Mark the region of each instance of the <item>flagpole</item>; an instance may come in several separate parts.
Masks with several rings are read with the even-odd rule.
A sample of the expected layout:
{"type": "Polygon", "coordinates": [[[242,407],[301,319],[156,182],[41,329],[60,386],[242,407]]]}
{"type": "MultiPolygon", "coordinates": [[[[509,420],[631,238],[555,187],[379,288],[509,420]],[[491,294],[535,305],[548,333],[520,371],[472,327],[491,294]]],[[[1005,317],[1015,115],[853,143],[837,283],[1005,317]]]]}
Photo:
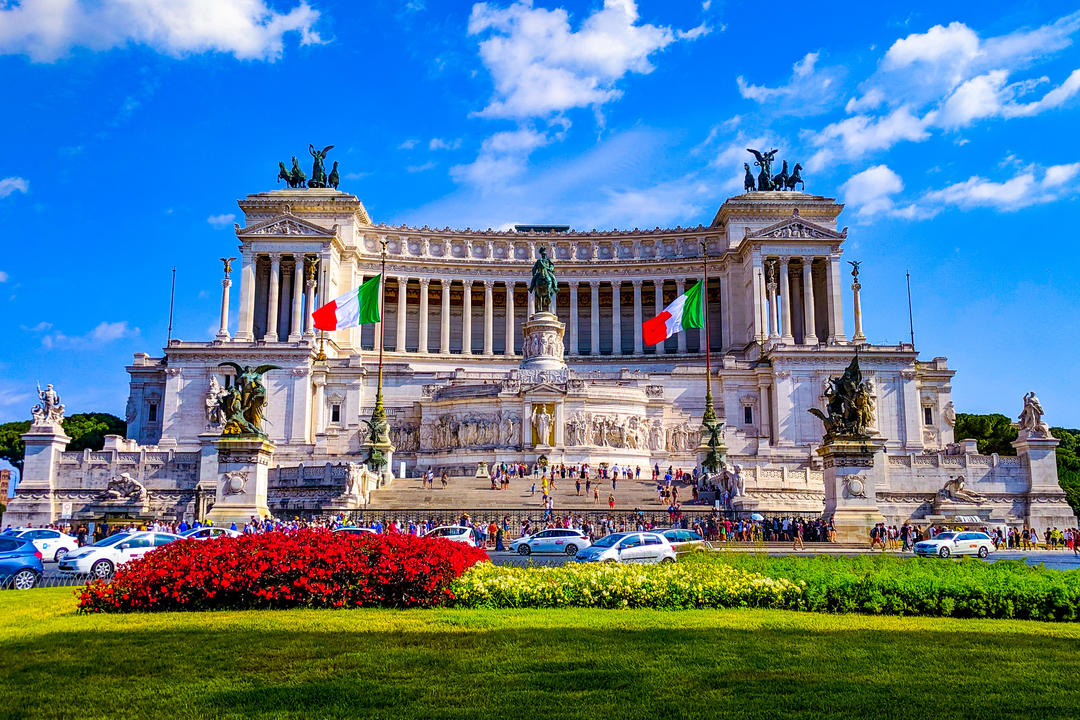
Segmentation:
{"type": "Polygon", "coordinates": [[[702,241],[703,277],[702,298],[706,364],[706,396],[702,424],[702,437],[705,455],[701,468],[707,473],[715,473],[721,469],[725,450],[721,434],[721,425],[716,416],[711,389],[711,343],[709,322],[708,273],[708,260],[707,241],[702,241]]]}
{"type": "Polygon", "coordinates": [[[384,343],[383,332],[384,293],[385,281],[385,270],[387,241],[386,237],[381,237],[381,266],[379,284],[379,294],[378,298],[379,306],[378,338],[379,342],[378,373],[376,404],[373,416],[377,415],[379,420],[385,420],[385,413],[383,406],[382,386],[383,382],[383,347],[384,343]]]}

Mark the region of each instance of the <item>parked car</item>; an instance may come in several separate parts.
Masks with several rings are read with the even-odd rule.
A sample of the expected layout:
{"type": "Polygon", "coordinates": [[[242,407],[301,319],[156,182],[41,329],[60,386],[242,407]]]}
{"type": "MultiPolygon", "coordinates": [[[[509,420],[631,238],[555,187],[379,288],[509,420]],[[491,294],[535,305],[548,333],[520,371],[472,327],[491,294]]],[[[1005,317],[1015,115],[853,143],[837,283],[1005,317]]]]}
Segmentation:
{"type": "Polygon", "coordinates": [[[705,542],[703,537],[697,533],[689,530],[674,528],[663,530],[658,529],[654,531],[666,538],[678,555],[705,549],[705,542]]]}
{"type": "Polygon", "coordinates": [[[947,558],[953,555],[976,555],[981,558],[985,558],[995,550],[993,542],[985,533],[973,531],[960,531],[958,532],[946,532],[940,533],[931,539],[918,542],[914,547],[915,554],[921,556],[935,556],[943,558],[947,558]]]}
{"type": "Polygon", "coordinates": [[[11,537],[20,537],[31,540],[34,545],[42,554],[44,561],[60,561],[65,555],[79,548],[78,542],[76,538],[58,531],[44,528],[14,528],[5,531],[4,535],[11,537]]]}
{"type": "Polygon", "coordinates": [[[553,528],[540,531],[532,535],[523,537],[513,541],[509,546],[509,550],[525,556],[532,554],[545,552],[562,553],[573,556],[580,550],[590,546],[591,542],[587,535],[578,530],[553,528]]]}
{"type": "Polygon", "coordinates": [[[0,587],[24,590],[35,587],[40,580],[44,571],[41,552],[30,539],[11,535],[0,536],[0,587]]]}
{"type": "Polygon", "coordinates": [[[169,533],[144,531],[133,531],[117,533],[67,555],[59,564],[59,571],[67,573],[91,574],[98,578],[106,579],[112,576],[117,567],[129,561],[142,556],[156,548],[181,539],[181,536],[169,533]]]}
{"type": "Polygon", "coordinates": [[[354,527],[341,527],[335,529],[333,533],[342,533],[356,535],[378,534],[375,530],[370,528],[354,527]]]}
{"type": "Polygon", "coordinates": [[[468,543],[476,547],[481,547],[479,534],[472,528],[465,526],[454,525],[452,526],[440,526],[433,529],[424,535],[424,537],[440,537],[449,540],[468,543]]]}
{"type": "Polygon", "coordinates": [[[230,537],[236,537],[242,535],[241,532],[228,528],[208,526],[203,527],[193,528],[180,534],[181,537],[187,539],[204,540],[227,536],[230,537]]]}
{"type": "Polygon", "coordinates": [[[589,547],[579,551],[574,558],[577,562],[626,562],[645,563],[674,562],[678,554],[663,535],[653,532],[622,532],[608,535],[598,540],[589,547]]]}

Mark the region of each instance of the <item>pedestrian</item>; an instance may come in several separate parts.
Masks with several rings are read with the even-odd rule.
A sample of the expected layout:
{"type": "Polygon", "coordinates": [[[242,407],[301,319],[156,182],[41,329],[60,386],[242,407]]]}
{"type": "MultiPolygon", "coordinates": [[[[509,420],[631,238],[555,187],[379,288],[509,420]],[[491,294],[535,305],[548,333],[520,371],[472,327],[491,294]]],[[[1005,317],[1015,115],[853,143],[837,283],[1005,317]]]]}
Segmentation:
{"type": "Polygon", "coordinates": [[[609,508],[613,510],[615,505],[615,497],[613,494],[609,494],[608,500],[609,508]]]}
{"type": "Polygon", "coordinates": [[[594,504],[598,503],[599,501],[599,495],[598,488],[594,487],[593,492],[593,500],[594,504]]]}

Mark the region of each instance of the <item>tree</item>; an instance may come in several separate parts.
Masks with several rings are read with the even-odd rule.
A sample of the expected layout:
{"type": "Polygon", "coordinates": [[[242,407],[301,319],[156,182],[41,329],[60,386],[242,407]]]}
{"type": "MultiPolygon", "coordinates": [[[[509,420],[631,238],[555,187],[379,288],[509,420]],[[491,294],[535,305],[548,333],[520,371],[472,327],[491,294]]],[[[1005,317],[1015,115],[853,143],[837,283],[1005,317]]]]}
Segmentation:
{"type": "Polygon", "coordinates": [[[1067,500],[1073,510],[1074,514],[1080,515],[1080,429],[1051,428],[1052,435],[1060,440],[1060,444],[1056,452],[1059,484],[1065,491],[1067,500]]]}
{"type": "Polygon", "coordinates": [[[992,414],[982,415],[957,413],[954,431],[954,436],[957,441],[965,439],[975,439],[978,443],[978,450],[980,454],[1016,455],[1016,450],[1011,444],[1017,438],[1017,429],[1011,426],[1011,420],[1003,414],[992,414]]]}
{"type": "MultiPolygon", "coordinates": [[[[62,422],[62,429],[72,439],[67,448],[71,451],[79,451],[84,449],[99,450],[103,447],[104,435],[113,434],[124,436],[126,431],[126,421],[107,413],[82,413],[71,415],[62,422]]],[[[21,435],[29,431],[31,425],[30,420],[0,424],[0,458],[7,461],[17,468],[21,476],[25,451],[21,435]]]]}

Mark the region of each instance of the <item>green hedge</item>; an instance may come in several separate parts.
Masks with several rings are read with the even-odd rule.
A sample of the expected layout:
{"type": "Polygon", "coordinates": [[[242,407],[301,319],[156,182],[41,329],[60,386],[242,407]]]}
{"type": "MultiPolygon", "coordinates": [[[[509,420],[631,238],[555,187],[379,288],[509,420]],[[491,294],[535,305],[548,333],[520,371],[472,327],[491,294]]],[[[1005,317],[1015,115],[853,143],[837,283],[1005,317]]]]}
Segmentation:
{"type": "Polygon", "coordinates": [[[1060,571],[1028,566],[1020,561],[938,560],[873,555],[859,556],[775,557],[740,553],[694,555],[669,565],[607,565],[570,563],[561,567],[499,567],[486,563],[477,564],[450,586],[457,605],[468,607],[522,608],[571,607],[647,607],[664,609],[754,607],[865,614],[1008,618],[1065,621],[1080,621],[1080,571],[1060,571]]]}

